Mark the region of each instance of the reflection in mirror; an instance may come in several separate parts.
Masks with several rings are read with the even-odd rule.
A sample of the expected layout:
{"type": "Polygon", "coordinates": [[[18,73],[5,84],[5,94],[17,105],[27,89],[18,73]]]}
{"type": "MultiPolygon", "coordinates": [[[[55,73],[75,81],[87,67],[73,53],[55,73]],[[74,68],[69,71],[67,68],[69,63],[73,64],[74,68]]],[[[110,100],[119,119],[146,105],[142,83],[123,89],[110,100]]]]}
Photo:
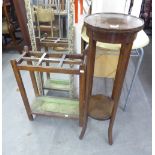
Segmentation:
{"type": "Polygon", "coordinates": [[[37,41],[37,46],[38,46],[45,49],[45,51],[53,50],[56,51],[67,51],[68,49],[68,17],[69,13],[68,8],[69,4],[69,0],[31,0],[31,6],[33,23],[35,32],[35,36],[37,41]]]}
{"type": "MultiPolygon", "coordinates": [[[[62,54],[61,62],[62,61],[63,63],[63,60],[68,58],[65,58],[66,53],[73,53],[74,51],[73,46],[74,48],[74,42],[73,35],[74,37],[73,15],[74,1],[72,0],[24,0],[25,2],[25,6],[27,14],[28,24],[29,33],[31,41],[32,51],[36,52],[37,51],[47,52],[51,53],[59,51],[64,54],[62,54]]],[[[68,96],[72,98],[74,97],[74,84],[73,86],[74,81],[74,77],[75,76],[66,74],[46,73],[46,74],[38,72],[37,74],[36,72],[37,81],[41,94],[46,96],[50,92],[54,93],[55,90],[61,92],[67,93],[68,96]]],[[[43,63],[40,65],[51,66],[51,63],[47,62],[49,63],[43,63]]],[[[66,67],[65,63],[64,65],[61,65],[62,69],[66,67]]],[[[74,67],[74,65],[70,65],[70,68],[74,67]]],[[[47,59],[48,56],[44,53],[47,59]]],[[[59,65],[56,67],[60,67],[59,65]]]]}

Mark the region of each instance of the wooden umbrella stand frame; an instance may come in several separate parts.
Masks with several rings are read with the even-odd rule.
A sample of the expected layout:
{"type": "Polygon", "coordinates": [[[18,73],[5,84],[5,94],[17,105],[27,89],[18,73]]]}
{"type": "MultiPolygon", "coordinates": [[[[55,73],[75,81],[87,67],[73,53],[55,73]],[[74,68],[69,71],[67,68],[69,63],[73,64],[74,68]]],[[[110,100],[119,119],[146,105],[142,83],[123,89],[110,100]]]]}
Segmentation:
{"type": "Polygon", "coordinates": [[[54,53],[32,52],[28,50],[28,47],[24,47],[24,49],[23,53],[18,60],[11,60],[11,63],[14,73],[20,92],[23,101],[29,120],[33,120],[33,114],[38,115],[52,116],[59,117],[68,118],[79,119],[79,125],[83,127],[83,119],[85,95],[85,77],[86,75],[85,70],[85,66],[86,54],[74,54],[54,53]],[[44,95],[44,93],[38,88],[38,84],[36,80],[36,76],[35,73],[38,72],[41,76],[42,78],[44,71],[48,77],[50,73],[70,74],[75,75],[79,75],[79,100],[75,100],[68,98],[64,98],[48,96],[44,95]],[[35,95],[35,100],[33,104],[29,104],[28,98],[20,72],[21,70],[24,71],[28,71],[30,74],[30,76],[35,95]]]}

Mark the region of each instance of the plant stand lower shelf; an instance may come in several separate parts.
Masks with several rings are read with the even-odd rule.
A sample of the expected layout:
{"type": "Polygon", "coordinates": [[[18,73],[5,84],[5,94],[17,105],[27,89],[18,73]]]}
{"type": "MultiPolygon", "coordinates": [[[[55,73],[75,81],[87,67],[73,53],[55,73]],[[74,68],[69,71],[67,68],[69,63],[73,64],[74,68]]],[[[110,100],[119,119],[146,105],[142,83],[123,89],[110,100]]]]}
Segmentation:
{"type": "Polygon", "coordinates": [[[35,114],[49,116],[53,116],[66,118],[79,119],[79,102],[80,101],[66,98],[61,98],[45,96],[39,96],[41,97],[36,97],[31,106],[32,110],[32,114],[35,114]]]}
{"type": "Polygon", "coordinates": [[[100,120],[106,120],[110,118],[111,116],[112,111],[114,103],[112,99],[109,97],[102,95],[94,95],[90,97],[90,99],[88,111],[89,116],[95,119],[100,120]]]}

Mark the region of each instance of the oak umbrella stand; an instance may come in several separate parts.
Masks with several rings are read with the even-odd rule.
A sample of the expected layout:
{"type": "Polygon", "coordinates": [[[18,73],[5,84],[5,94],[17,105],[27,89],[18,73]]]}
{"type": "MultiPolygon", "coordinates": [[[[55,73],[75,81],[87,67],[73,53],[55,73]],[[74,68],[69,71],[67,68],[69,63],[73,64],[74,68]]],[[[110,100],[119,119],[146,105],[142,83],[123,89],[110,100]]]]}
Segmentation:
{"type": "Polygon", "coordinates": [[[28,51],[28,47],[25,47],[23,53],[18,60],[11,60],[11,63],[14,73],[19,89],[25,108],[28,116],[29,120],[33,120],[33,115],[39,115],[52,116],[66,118],[79,119],[79,125],[83,127],[83,119],[84,111],[83,113],[84,105],[85,82],[85,63],[86,55],[84,54],[80,54],[50,53],[34,52],[28,51]],[[49,96],[44,95],[41,89],[40,91],[39,89],[35,74],[36,72],[41,73],[39,74],[43,75],[43,72],[48,75],[50,73],[66,74],[79,75],[79,100],[77,100],[69,98],[64,98],[49,96]],[[28,98],[21,75],[20,71],[28,71],[30,74],[30,76],[34,90],[35,98],[33,103],[29,104],[28,98]]]}

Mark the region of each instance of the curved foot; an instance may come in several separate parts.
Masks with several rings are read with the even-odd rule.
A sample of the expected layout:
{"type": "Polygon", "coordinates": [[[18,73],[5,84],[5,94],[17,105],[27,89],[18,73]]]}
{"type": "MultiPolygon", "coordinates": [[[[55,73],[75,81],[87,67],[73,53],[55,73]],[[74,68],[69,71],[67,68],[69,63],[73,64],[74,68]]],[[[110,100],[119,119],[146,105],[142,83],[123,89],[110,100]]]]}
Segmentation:
{"type": "Polygon", "coordinates": [[[79,139],[82,139],[85,133],[87,126],[87,124],[88,118],[86,118],[83,125],[81,133],[79,137],[79,139]]]}
{"type": "Polygon", "coordinates": [[[32,114],[29,114],[28,117],[30,121],[33,121],[34,119],[32,114]]]}
{"type": "Polygon", "coordinates": [[[112,129],[110,127],[108,130],[108,140],[110,145],[114,144],[113,143],[112,136],[112,129]]]}
{"type": "Polygon", "coordinates": [[[81,133],[79,137],[80,140],[84,138],[83,137],[85,133],[86,130],[86,126],[85,125],[82,129],[81,133]]]}

